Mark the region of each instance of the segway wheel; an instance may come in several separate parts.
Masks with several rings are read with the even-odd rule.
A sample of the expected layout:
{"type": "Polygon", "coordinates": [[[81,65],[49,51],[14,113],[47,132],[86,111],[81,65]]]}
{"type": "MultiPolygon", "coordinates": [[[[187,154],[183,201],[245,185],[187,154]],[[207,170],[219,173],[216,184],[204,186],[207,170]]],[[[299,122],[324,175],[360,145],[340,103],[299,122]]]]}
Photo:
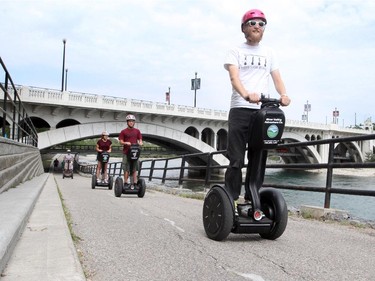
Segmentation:
{"type": "Polygon", "coordinates": [[[72,171],[71,178],[72,180],[73,178],[73,173],[72,171]]]}
{"type": "Polygon", "coordinates": [[[287,206],[285,200],[282,195],[281,192],[273,188],[262,188],[260,191],[261,208],[266,217],[274,221],[273,222],[270,232],[266,233],[260,233],[260,236],[265,239],[274,240],[280,237],[284,232],[286,228],[288,220],[288,213],[287,206]]]}
{"type": "Polygon", "coordinates": [[[92,176],[91,187],[93,189],[95,189],[96,183],[97,180],[96,175],[94,175],[92,176]]]}
{"type": "Polygon", "coordinates": [[[111,190],[112,190],[113,186],[113,176],[109,176],[108,181],[108,189],[111,190]]]}
{"type": "Polygon", "coordinates": [[[233,226],[234,220],[234,213],[232,205],[228,196],[224,190],[219,186],[213,186],[206,196],[204,200],[203,211],[203,223],[206,234],[209,238],[218,241],[225,239],[229,234],[233,226]]]}
{"type": "Polygon", "coordinates": [[[141,178],[142,179],[139,179],[137,184],[139,189],[138,193],[138,197],[141,198],[143,198],[145,194],[146,189],[146,185],[145,180],[141,178]]]}
{"type": "Polygon", "coordinates": [[[116,197],[120,197],[122,193],[123,187],[123,179],[121,177],[117,177],[115,181],[114,192],[114,193],[116,197]]]}

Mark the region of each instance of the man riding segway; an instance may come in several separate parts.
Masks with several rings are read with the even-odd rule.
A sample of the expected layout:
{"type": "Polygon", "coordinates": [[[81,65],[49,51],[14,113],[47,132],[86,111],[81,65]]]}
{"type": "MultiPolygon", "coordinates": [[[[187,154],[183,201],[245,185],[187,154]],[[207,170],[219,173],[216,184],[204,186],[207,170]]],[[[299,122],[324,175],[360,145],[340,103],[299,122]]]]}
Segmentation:
{"type": "Polygon", "coordinates": [[[284,116],[279,106],[286,106],[290,105],[290,99],[287,95],[285,86],[280,74],[278,61],[273,50],[269,47],[260,44],[268,22],[264,13],[257,9],[251,9],[244,14],[241,21],[241,30],[247,40],[228,51],[223,67],[228,71],[232,89],[230,110],[228,120],[228,136],[227,155],[229,159],[229,164],[225,174],[225,187],[214,186],[207,195],[205,199],[203,217],[205,230],[209,238],[216,240],[221,240],[226,238],[230,231],[237,233],[259,233],[263,237],[269,239],[276,239],[284,232],[287,222],[287,211],[285,201],[280,193],[276,190],[261,189],[262,186],[267,155],[266,149],[270,149],[280,141],[285,120],[284,116]],[[248,148],[248,165],[245,183],[245,205],[240,207],[238,201],[242,187],[242,170],[244,163],[246,148],[248,148]],[[271,79],[281,99],[274,100],[264,98],[260,95],[269,93],[269,83],[271,79]],[[250,207],[250,211],[245,218],[241,218],[242,207],[250,207]],[[264,131],[268,131],[273,138],[270,142],[265,138],[264,131]],[[257,142],[252,138],[258,136],[257,142]]]}
{"type": "Polygon", "coordinates": [[[116,197],[120,197],[122,193],[136,194],[140,197],[143,197],[145,192],[145,184],[143,179],[138,179],[138,168],[139,162],[140,148],[143,144],[142,135],[139,129],[134,127],[136,119],[134,115],[130,114],[126,116],[127,128],[126,128],[120,132],[119,139],[120,142],[123,146],[123,160],[124,180],[124,184],[121,177],[117,177],[115,184],[115,193],[116,197]],[[128,181],[130,177],[130,184],[128,181]]]}

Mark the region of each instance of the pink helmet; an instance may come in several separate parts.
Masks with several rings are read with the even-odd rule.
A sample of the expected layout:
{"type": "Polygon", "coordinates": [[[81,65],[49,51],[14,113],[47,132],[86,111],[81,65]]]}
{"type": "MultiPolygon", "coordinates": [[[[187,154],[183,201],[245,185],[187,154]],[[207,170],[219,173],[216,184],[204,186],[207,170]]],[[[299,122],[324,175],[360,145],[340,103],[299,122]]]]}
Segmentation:
{"type": "Polygon", "coordinates": [[[261,11],[257,9],[253,9],[248,11],[247,11],[242,18],[241,27],[248,21],[252,19],[262,19],[266,24],[267,22],[267,21],[264,13],[261,11]]]}

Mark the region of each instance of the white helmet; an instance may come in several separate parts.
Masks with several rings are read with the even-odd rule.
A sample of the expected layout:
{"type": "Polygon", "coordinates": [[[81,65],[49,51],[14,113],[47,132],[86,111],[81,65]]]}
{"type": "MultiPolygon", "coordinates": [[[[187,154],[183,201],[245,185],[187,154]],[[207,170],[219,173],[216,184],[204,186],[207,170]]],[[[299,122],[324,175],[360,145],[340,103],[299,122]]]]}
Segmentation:
{"type": "Polygon", "coordinates": [[[70,153],[72,151],[69,149],[67,149],[67,152],[70,153]]]}
{"type": "Polygon", "coordinates": [[[107,131],[103,131],[102,134],[102,136],[109,136],[109,133],[107,131]]]}
{"type": "Polygon", "coordinates": [[[126,121],[130,121],[131,120],[136,121],[136,119],[134,115],[130,114],[126,116],[126,121]]]}

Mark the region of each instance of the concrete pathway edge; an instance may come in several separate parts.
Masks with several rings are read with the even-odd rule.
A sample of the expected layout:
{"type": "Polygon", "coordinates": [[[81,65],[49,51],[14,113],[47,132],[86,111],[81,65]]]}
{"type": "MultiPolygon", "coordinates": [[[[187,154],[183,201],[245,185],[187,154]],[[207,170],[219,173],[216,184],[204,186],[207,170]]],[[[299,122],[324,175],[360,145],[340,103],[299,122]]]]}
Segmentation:
{"type": "Polygon", "coordinates": [[[24,229],[36,203],[42,190],[45,185],[48,178],[49,174],[45,173],[19,185],[4,192],[0,196],[0,272],[3,271],[24,229]]]}

